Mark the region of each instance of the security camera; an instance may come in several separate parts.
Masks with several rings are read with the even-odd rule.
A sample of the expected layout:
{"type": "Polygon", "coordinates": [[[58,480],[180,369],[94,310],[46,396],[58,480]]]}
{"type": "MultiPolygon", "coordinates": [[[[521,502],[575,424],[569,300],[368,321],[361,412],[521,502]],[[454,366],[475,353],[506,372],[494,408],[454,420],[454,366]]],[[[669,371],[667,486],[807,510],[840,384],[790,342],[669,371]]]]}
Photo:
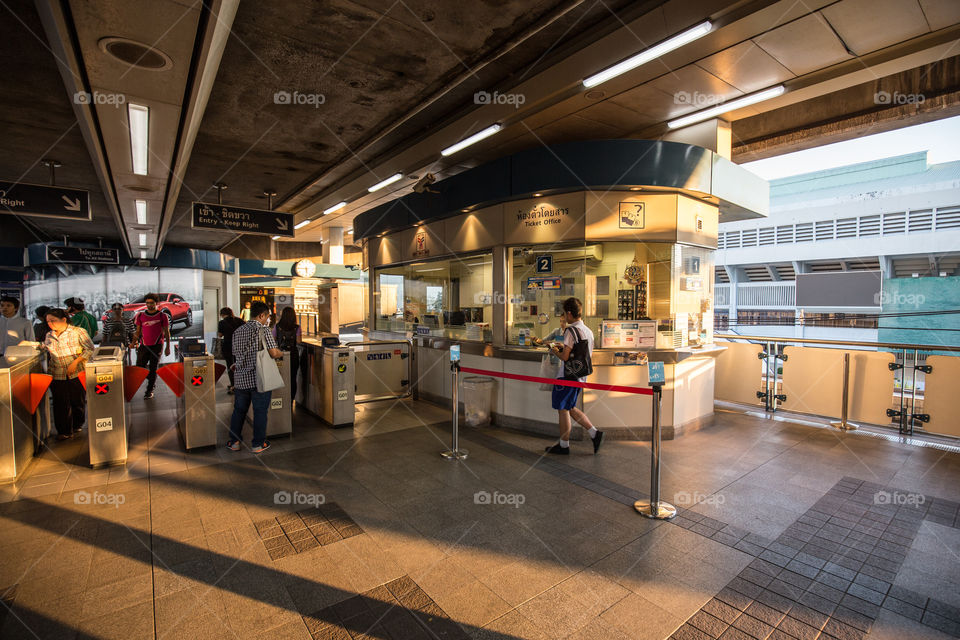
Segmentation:
{"type": "Polygon", "coordinates": [[[413,185],[413,191],[417,193],[423,193],[427,192],[432,193],[441,193],[428,187],[437,181],[434,174],[428,172],[413,185]]]}

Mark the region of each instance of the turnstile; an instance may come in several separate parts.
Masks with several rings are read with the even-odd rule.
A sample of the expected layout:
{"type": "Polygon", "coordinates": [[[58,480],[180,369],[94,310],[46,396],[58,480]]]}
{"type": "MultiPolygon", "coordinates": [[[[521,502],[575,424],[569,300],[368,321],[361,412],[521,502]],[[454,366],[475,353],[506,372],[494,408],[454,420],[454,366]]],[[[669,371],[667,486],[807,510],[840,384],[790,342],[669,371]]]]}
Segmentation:
{"type": "Polygon", "coordinates": [[[90,465],[94,467],[113,464],[122,464],[126,462],[128,453],[128,443],[123,373],[124,365],[124,348],[119,346],[101,346],[96,348],[92,357],[85,365],[86,383],[88,436],[90,465]]]}
{"type": "Polygon", "coordinates": [[[33,409],[31,386],[31,374],[42,374],[40,353],[35,349],[29,348],[26,355],[10,355],[17,347],[8,347],[6,357],[0,357],[0,482],[11,482],[16,480],[31,463],[39,445],[38,433],[40,418],[39,413],[33,409]]]}
{"type": "Polygon", "coordinates": [[[353,348],[348,347],[325,347],[323,351],[321,381],[321,409],[319,417],[334,427],[351,426],[354,422],[355,404],[354,400],[355,388],[355,365],[353,348]]]}
{"type": "Polygon", "coordinates": [[[208,446],[215,446],[217,442],[217,424],[215,390],[216,375],[213,355],[207,354],[186,356],[181,352],[183,391],[179,399],[179,413],[177,425],[186,450],[208,446]]]}
{"type": "MultiPolygon", "coordinates": [[[[276,361],[283,380],[283,386],[271,392],[271,401],[269,409],[266,436],[275,436],[288,435],[292,433],[292,409],[290,381],[291,377],[290,366],[290,355],[284,351],[284,356],[276,361]]],[[[247,421],[252,424],[253,414],[251,405],[247,415],[247,421]]]]}
{"type": "Polygon", "coordinates": [[[344,427],[354,424],[355,398],[355,364],[353,348],[345,346],[324,346],[318,341],[312,338],[304,339],[302,357],[306,359],[302,384],[303,401],[299,406],[316,415],[333,427],[344,427]]]}

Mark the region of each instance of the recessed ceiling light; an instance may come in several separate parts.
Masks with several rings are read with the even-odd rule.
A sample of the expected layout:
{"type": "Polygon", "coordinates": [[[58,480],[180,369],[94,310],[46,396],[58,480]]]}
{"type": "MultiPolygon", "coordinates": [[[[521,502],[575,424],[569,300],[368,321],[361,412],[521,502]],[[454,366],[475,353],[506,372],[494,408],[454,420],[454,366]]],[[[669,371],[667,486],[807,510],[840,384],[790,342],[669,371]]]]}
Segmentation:
{"type": "Polygon", "coordinates": [[[441,156],[449,156],[494,134],[501,130],[502,127],[498,122],[446,148],[441,151],[441,156]]]}
{"type": "Polygon", "coordinates": [[[588,88],[593,87],[640,66],[701,37],[707,34],[712,29],[711,21],[705,21],[690,29],[668,39],[598,73],[583,80],[583,85],[588,88]]]}
{"type": "Polygon", "coordinates": [[[147,234],[145,233],[139,233],[139,245],[142,246],[147,246],[147,234]]]}
{"type": "Polygon", "coordinates": [[[135,203],[137,223],[142,225],[147,224],[147,204],[145,200],[136,200],[135,203]]]}
{"type": "Polygon", "coordinates": [[[294,229],[299,229],[304,227],[310,224],[313,221],[308,219],[303,221],[299,223],[294,226],[294,229]]]}
{"type": "Polygon", "coordinates": [[[785,91],[785,87],[781,84],[759,92],[736,99],[668,122],[667,126],[671,129],[679,128],[709,119],[715,116],[782,95],[785,91]]]}
{"type": "Polygon", "coordinates": [[[402,173],[396,173],[388,178],[368,188],[368,192],[372,193],[398,181],[402,178],[402,173]]]}
{"type": "Polygon", "coordinates": [[[99,40],[98,45],[101,50],[123,63],[146,70],[159,71],[169,69],[173,64],[171,59],[162,51],[146,44],[125,38],[117,37],[107,37],[99,40]]]}
{"type": "Polygon", "coordinates": [[[139,253],[141,259],[146,259],[147,257],[147,251],[142,249],[141,249],[139,253]]]}
{"type": "Polygon", "coordinates": [[[147,175],[148,169],[149,116],[149,107],[128,103],[128,123],[130,135],[130,142],[132,157],[132,168],[134,173],[138,175],[147,175]]]}
{"type": "Polygon", "coordinates": [[[543,194],[541,193],[535,193],[534,192],[533,197],[542,197],[543,194]]]}
{"type": "Polygon", "coordinates": [[[323,211],[323,216],[334,212],[346,206],[348,202],[342,201],[328,208],[323,211]]]}
{"type": "Polygon", "coordinates": [[[642,189],[642,187],[630,187],[629,191],[641,191],[642,189]]]}
{"type": "Polygon", "coordinates": [[[352,228],[350,229],[348,229],[346,233],[349,234],[353,234],[354,232],[352,228]]]}
{"type": "Polygon", "coordinates": [[[271,240],[275,240],[273,241],[279,240],[281,236],[279,235],[273,235],[275,236],[271,236],[271,240]]]}

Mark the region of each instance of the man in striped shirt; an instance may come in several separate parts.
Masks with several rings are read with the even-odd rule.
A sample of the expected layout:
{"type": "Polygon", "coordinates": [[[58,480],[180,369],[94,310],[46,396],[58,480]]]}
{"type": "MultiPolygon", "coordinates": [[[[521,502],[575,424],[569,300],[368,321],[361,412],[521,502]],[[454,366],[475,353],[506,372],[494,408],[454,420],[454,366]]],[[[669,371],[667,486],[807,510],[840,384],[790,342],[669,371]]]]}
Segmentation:
{"type": "Polygon", "coordinates": [[[50,309],[45,317],[51,330],[46,336],[43,347],[47,354],[48,372],[53,378],[50,388],[53,402],[54,422],[58,433],[57,440],[67,440],[73,433],[81,430],[85,420],[85,390],[79,378],[84,369],[85,364],[93,354],[94,346],[90,337],[84,329],[70,324],[66,312],[61,309],[50,309]]]}
{"type": "Polygon", "coordinates": [[[102,343],[106,344],[128,346],[132,343],[136,334],[136,326],[133,317],[123,315],[123,304],[116,302],[111,307],[111,314],[104,320],[102,336],[102,343]]]}

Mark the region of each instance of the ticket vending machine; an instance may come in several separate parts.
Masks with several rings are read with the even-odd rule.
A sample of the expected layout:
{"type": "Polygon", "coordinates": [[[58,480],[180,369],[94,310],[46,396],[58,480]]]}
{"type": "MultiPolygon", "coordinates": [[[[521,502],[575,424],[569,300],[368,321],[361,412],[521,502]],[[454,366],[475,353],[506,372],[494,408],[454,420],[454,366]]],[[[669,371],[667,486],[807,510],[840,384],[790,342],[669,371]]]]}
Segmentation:
{"type": "Polygon", "coordinates": [[[213,356],[202,350],[185,350],[181,344],[180,356],[182,364],[183,391],[179,399],[178,428],[186,450],[209,446],[215,446],[217,442],[217,424],[215,390],[216,374],[213,356]]]}
{"type": "Polygon", "coordinates": [[[87,419],[90,465],[94,467],[125,463],[128,455],[128,442],[125,399],[124,394],[124,348],[117,346],[99,346],[85,366],[87,405],[87,419]]]}

